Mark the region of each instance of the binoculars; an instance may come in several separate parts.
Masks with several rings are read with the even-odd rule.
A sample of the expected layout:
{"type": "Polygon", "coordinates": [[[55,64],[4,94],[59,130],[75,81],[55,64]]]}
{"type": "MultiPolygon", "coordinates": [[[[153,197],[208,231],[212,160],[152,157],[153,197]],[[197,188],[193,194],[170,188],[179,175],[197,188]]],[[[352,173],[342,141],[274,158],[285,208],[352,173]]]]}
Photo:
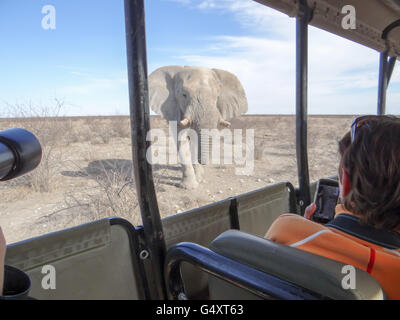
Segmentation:
{"type": "Polygon", "coordinates": [[[0,181],[5,181],[13,179],[22,175],[36,168],[40,163],[42,155],[42,148],[37,138],[30,132],[24,129],[16,128],[0,131],[0,181]]]}

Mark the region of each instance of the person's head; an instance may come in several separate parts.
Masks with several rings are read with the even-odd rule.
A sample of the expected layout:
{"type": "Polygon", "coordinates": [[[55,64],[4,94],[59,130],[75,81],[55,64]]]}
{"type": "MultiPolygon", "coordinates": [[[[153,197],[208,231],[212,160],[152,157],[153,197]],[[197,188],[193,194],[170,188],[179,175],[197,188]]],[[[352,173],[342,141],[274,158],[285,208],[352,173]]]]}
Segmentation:
{"type": "Polygon", "coordinates": [[[339,143],[339,152],[341,156],[339,168],[339,176],[341,184],[341,197],[345,208],[360,216],[362,221],[377,228],[392,230],[400,228],[400,119],[393,116],[367,116],[356,119],[351,131],[346,134],[339,143]]]}

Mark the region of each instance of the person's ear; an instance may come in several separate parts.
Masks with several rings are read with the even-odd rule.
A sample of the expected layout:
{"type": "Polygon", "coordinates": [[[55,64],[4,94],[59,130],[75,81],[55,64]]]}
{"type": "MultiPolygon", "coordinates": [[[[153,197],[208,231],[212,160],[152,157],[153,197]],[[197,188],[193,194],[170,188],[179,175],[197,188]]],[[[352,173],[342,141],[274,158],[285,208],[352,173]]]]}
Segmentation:
{"type": "Polygon", "coordinates": [[[349,176],[347,170],[346,171],[343,167],[341,174],[342,195],[344,197],[346,197],[351,190],[352,188],[349,176]]]}

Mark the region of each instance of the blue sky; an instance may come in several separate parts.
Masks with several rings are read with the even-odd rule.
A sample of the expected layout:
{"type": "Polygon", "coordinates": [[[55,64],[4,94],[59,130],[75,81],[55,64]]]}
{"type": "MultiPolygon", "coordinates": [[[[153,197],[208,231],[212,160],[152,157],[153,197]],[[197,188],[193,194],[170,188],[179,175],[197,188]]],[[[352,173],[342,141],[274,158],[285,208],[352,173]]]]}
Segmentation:
{"type": "MultiPolygon", "coordinates": [[[[28,104],[41,105],[52,105],[54,97],[65,102],[63,115],[96,115],[129,114],[128,101],[123,0],[0,0],[0,116],[5,115],[8,105],[28,104]],[[56,30],[43,30],[41,23],[44,16],[41,9],[46,5],[52,5],[56,10],[56,30]]],[[[146,0],[147,46],[149,72],[165,65],[197,65],[225,69],[236,74],[245,88],[249,103],[249,113],[262,114],[286,114],[294,112],[295,64],[295,20],[249,0],[146,0]]],[[[309,112],[316,114],[356,114],[376,112],[378,61],[379,56],[376,52],[314,28],[310,28],[310,65],[309,112]]],[[[387,112],[399,114],[400,109],[400,74],[397,66],[389,89],[387,112]]]]}

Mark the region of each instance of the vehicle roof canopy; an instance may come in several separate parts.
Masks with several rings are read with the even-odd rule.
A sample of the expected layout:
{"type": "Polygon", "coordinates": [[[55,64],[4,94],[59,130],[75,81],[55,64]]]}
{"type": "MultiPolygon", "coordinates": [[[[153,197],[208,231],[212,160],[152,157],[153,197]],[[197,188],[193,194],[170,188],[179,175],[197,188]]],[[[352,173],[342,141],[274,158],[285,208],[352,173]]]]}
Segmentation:
{"type": "MultiPolygon", "coordinates": [[[[386,33],[387,27],[393,24],[400,25],[400,0],[306,0],[309,7],[314,9],[313,16],[310,25],[314,26],[381,52],[384,52],[387,48],[389,56],[400,56],[400,28],[396,28],[387,33],[387,42],[383,37],[386,33]],[[342,21],[346,13],[342,13],[342,8],[347,5],[352,5],[356,10],[356,29],[344,29],[342,26],[342,21]]],[[[292,17],[299,16],[300,0],[254,0],[260,3],[268,6],[284,13],[292,17]]]]}

